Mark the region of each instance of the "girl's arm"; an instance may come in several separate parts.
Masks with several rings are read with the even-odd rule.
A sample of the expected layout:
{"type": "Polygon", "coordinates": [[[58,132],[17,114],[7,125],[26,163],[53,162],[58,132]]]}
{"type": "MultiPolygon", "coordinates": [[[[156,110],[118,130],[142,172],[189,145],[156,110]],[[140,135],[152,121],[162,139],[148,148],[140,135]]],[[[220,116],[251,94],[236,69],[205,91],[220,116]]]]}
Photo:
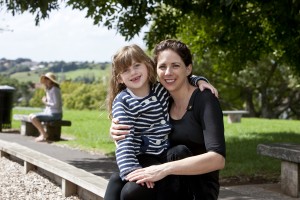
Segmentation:
{"type": "Polygon", "coordinates": [[[217,98],[218,96],[218,92],[216,88],[212,85],[209,82],[205,77],[192,75],[189,79],[189,82],[194,86],[198,86],[201,91],[206,90],[204,89],[209,89],[217,98]]]}

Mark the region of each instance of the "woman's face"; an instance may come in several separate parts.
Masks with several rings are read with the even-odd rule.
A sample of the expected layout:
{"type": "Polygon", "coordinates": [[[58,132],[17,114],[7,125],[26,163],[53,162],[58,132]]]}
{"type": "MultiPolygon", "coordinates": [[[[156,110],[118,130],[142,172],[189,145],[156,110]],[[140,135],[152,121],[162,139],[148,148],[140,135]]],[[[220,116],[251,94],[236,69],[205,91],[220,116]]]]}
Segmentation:
{"type": "Polygon", "coordinates": [[[160,52],[157,59],[157,72],[160,83],[170,92],[175,91],[181,88],[184,84],[188,84],[188,81],[187,76],[191,73],[192,65],[186,66],[180,56],[175,52],[171,50],[166,50],[161,52],[160,52]]]}
{"type": "Polygon", "coordinates": [[[52,84],[52,81],[50,79],[46,78],[44,80],[44,86],[45,84],[46,88],[50,89],[48,88],[51,88],[52,84]]]}

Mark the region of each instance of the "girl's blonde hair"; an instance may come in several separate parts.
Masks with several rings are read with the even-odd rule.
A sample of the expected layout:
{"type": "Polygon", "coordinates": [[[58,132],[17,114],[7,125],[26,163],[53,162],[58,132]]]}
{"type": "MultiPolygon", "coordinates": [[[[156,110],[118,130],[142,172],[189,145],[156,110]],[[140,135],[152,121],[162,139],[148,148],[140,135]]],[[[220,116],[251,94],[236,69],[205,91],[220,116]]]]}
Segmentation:
{"type": "Polygon", "coordinates": [[[151,85],[157,82],[156,75],[156,69],[153,61],[152,60],[138,45],[132,44],[133,45],[125,46],[122,48],[113,56],[112,61],[112,66],[110,82],[110,88],[108,92],[108,99],[107,97],[108,105],[109,117],[111,120],[112,116],[112,107],[113,101],[119,92],[120,92],[126,88],[125,84],[119,83],[119,78],[120,74],[126,70],[127,68],[131,66],[133,62],[144,63],[146,66],[148,70],[148,81],[150,82],[150,86],[151,85]]]}

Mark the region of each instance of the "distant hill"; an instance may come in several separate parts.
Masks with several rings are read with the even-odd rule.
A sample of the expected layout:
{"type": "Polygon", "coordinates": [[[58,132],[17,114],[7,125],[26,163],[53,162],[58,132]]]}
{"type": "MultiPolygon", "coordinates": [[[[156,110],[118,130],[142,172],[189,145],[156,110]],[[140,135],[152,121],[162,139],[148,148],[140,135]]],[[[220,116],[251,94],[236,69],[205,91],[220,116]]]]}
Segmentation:
{"type": "Polygon", "coordinates": [[[16,78],[21,82],[25,82],[29,81],[34,82],[38,82],[41,74],[48,72],[54,72],[57,76],[59,81],[68,80],[75,81],[88,82],[92,82],[98,80],[105,81],[109,73],[111,64],[107,62],[102,63],[88,62],[66,62],[62,61],[50,62],[36,62],[29,59],[23,58],[19,58],[15,60],[10,60],[3,58],[0,61],[0,74],[8,76],[12,78],[16,78]]]}

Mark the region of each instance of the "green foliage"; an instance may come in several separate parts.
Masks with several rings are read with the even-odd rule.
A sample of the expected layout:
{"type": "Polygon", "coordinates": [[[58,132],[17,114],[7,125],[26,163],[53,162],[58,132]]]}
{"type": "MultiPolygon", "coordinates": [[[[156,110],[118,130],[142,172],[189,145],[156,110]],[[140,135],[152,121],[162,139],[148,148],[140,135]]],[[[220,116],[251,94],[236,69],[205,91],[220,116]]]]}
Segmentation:
{"type": "MultiPolygon", "coordinates": [[[[105,108],[105,102],[106,98],[107,90],[106,86],[102,83],[84,84],[85,83],[71,82],[66,81],[60,84],[63,102],[63,107],[69,109],[73,109],[82,110],[86,109],[91,110],[99,110],[105,108]]],[[[35,107],[42,107],[44,106],[41,100],[44,95],[45,97],[45,91],[42,89],[36,89],[32,98],[30,101],[30,106],[35,107]]]]}
{"type": "Polygon", "coordinates": [[[46,94],[45,95],[45,90],[41,88],[37,88],[37,90],[36,88],[32,97],[29,102],[29,106],[34,107],[38,107],[42,108],[45,107],[45,106],[42,101],[42,99],[46,94]]]}
{"type": "Polygon", "coordinates": [[[74,109],[83,110],[81,109],[100,110],[100,108],[106,107],[105,106],[105,102],[107,91],[107,90],[106,86],[101,83],[88,84],[78,83],[64,82],[61,86],[63,95],[64,107],[70,109],[74,109]]]}
{"type": "Polygon", "coordinates": [[[18,104],[26,106],[28,105],[28,102],[32,95],[32,91],[31,90],[33,86],[34,85],[30,82],[27,82],[21,83],[16,79],[11,78],[0,74],[0,85],[7,85],[12,87],[15,89],[14,92],[14,104],[18,104]]]}
{"type": "MultiPolygon", "coordinates": [[[[248,61],[254,61],[259,59],[263,54],[268,55],[279,52],[280,56],[280,63],[283,62],[291,66],[299,72],[300,61],[298,57],[300,53],[300,40],[299,33],[300,29],[299,25],[300,21],[300,2],[293,0],[279,1],[266,1],[236,0],[238,1],[224,0],[215,1],[205,0],[186,1],[178,0],[146,0],[131,1],[125,0],[89,1],[67,0],[66,4],[74,9],[84,10],[86,13],[86,17],[92,18],[95,24],[102,24],[110,29],[114,28],[128,40],[139,34],[142,28],[151,22],[152,26],[145,38],[150,49],[155,44],[163,39],[177,36],[180,32],[177,28],[183,25],[188,25],[189,21],[185,21],[188,17],[196,22],[190,24],[191,30],[195,30],[200,25],[192,26],[201,19],[206,19],[212,29],[217,31],[210,32],[209,29],[204,30],[215,40],[209,43],[208,48],[222,51],[223,55],[231,63],[236,62],[235,66],[230,66],[232,70],[238,70],[243,68],[248,61]]],[[[14,14],[26,11],[36,15],[36,22],[38,23],[40,19],[45,19],[52,10],[60,8],[57,0],[46,0],[44,1],[0,1],[0,6],[14,14]]]]}

